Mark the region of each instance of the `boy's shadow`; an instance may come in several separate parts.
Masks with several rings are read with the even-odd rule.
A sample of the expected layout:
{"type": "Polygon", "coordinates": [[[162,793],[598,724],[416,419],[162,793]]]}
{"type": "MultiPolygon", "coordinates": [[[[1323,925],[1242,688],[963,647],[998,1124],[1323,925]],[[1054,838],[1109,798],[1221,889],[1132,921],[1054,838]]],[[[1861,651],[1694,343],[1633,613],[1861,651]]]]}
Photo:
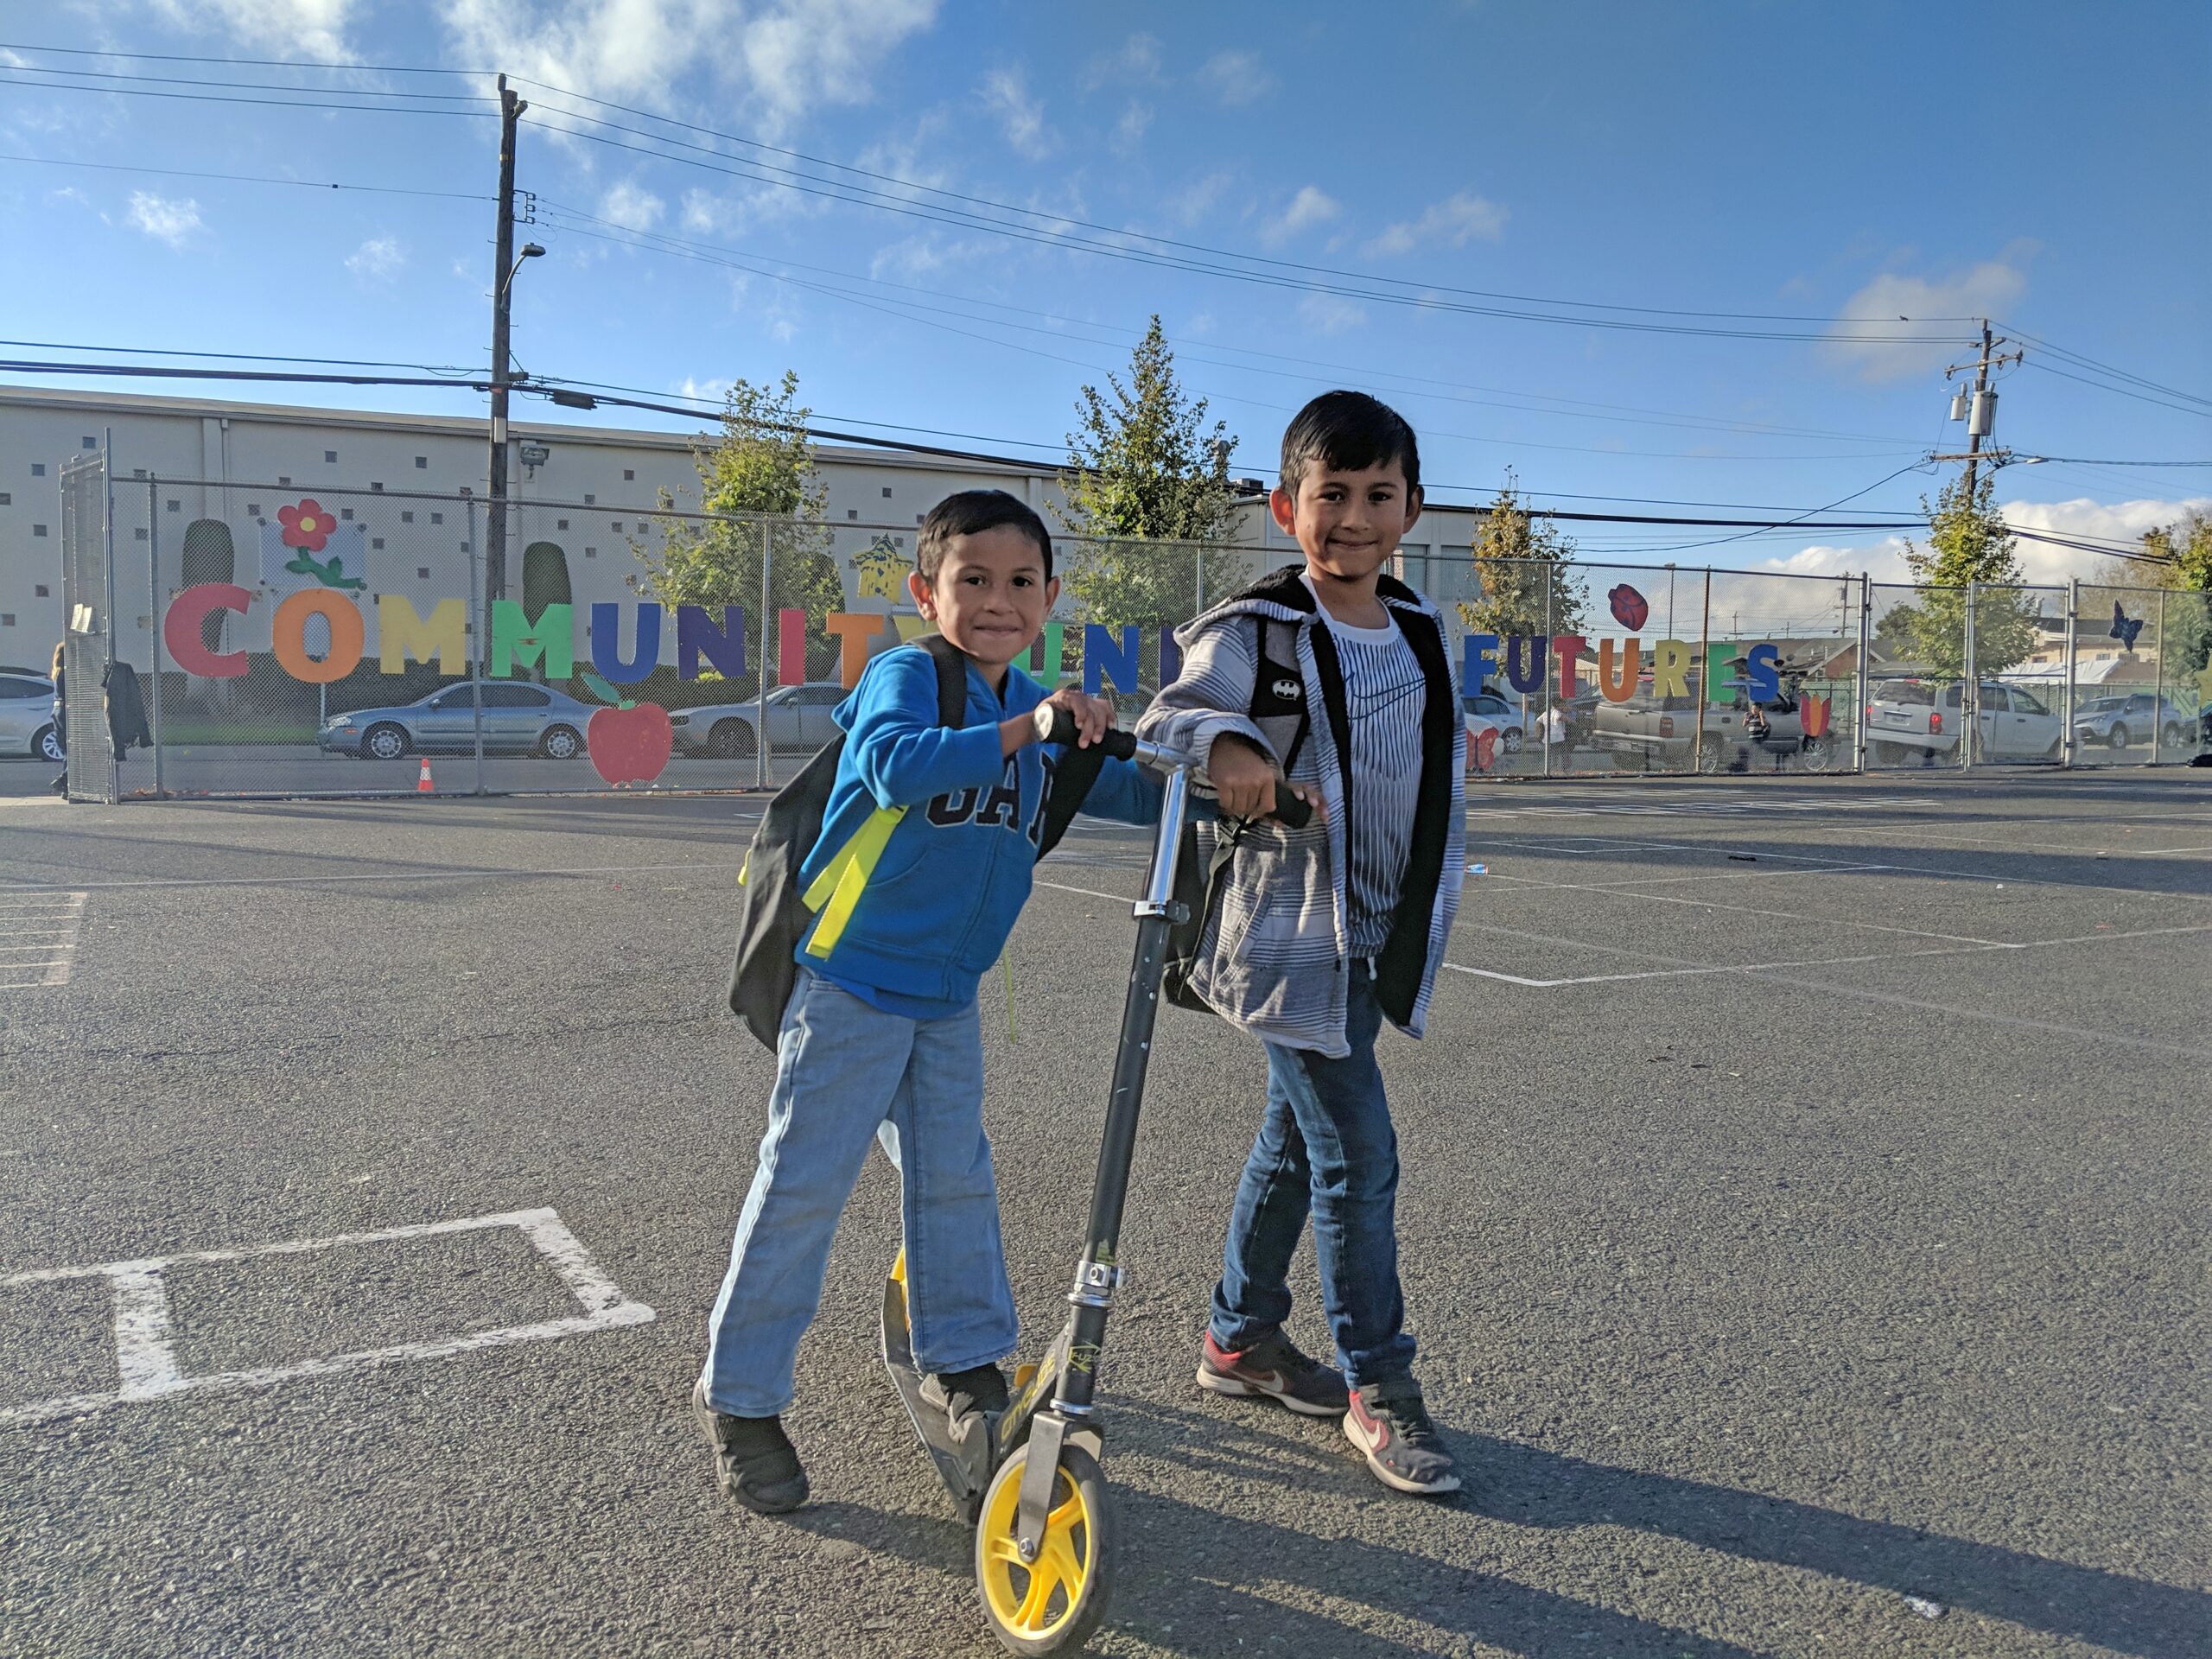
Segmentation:
{"type": "MultiPolygon", "coordinates": [[[[1704,1659],[1752,1659],[1753,1649],[1500,1578],[1421,1552],[1228,1515],[1158,1491],[1113,1486],[1117,1581],[1109,1623],[1160,1647],[1198,1655],[1249,1649],[1382,1659],[1435,1651],[1244,1587],[1253,1582],[1299,1584],[1381,1616],[1515,1651],[1587,1650],[1704,1659]]],[[[1630,1527],[1751,1560],[1795,1567],[1894,1592],[1916,1594],[2035,1630],[2152,1659],[2212,1652],[2212,1598],[2193,1591],[1692,1480],[1624,1470],[1484,1436],[1447,1435],[1471,1482],[1452,1506],[1520,1527],[1630,1527]]],[[[1111,1410],[1132,1452],[1171,1464],[1200,1488],[1240,1489],[1259,1483],[1338,1496],[1361,1491],[1368,1478],[1355,1461],[1319,1448],[1289,1425],[1274,1429],[1144,1402],[1116,1400],[1111,1410]]],[[[935,1522],[836,1503],[799,1511],[793,1522],[969,1583],[973,1534],[950,1514],[935,1522]]]]}

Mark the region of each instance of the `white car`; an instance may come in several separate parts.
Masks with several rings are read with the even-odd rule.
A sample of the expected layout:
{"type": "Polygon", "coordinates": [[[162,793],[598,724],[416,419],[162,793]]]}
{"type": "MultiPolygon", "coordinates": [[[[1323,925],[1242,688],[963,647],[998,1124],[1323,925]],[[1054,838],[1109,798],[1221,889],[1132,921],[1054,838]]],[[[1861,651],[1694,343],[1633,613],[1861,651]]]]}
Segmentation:
{"type": "Polygon", "coordinates": [[[53,723],[54,683],[47,677],[19,671],[0,671],[0,755],[30,756],[57,763],[63,759],[61,743],[53,723]]]}
{"type": "Polygon", "coordinates": [[[1478,731],[1486,728],[1496,731],[1497,753],[1507,755],[1516,754],[1530,735],[1529,720],[1516,704],[1493,690],[1463,693],[1462,702],[1466,729],[1470,741],[1478,731]]]}

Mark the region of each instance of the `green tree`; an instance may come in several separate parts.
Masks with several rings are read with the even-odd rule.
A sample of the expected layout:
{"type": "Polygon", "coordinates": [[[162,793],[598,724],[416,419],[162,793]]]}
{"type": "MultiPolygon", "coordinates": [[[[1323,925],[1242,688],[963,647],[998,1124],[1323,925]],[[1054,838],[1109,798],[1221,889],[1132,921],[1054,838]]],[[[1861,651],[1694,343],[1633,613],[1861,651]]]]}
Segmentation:
{"type": "Polygon", "coordinates": [[[1944,487],[1933,507],[1922,498],[1930,530],[1925,545],[1906,539],[1906,558],[1919,588],[1910,632],[1916,654],[1934,674],[1956,678],[1965,674],[1969,583],[1991,584],[1973,594],[1974,662],[1977,677],[2000,675],[2028,657],[2037,642],[2035,598],[2017,589],[2024,582],[2009,528],[1993,501],[1993,474],[1984,472],[1969,494],[1963,474],[1944,487]]]}
{"type": "MultiPolygon", "coordinates": [[[[758,636],[764,541],[769,557],[769,610],[804,610],[811,635],[819,635],[823,617],[844,607],[844,588],[831,555],[830,531],[823,518],[827,490],[815,467],[813,446],[804,429],[811,410],[798,404],[798,378],[787,371],[778,386],[756,386],[740,378],[728,393],[719,440],[709,445],[703,434],[693,453],[700,480],[700,508],[709,515],[746,515],[690,519],[666,516],[656,521],[657,539],[632,539],[630,550],[644,569],[641,588],[663,605],[743,606],[758,636]]],[[[676,499],[664,489],[658,497],[662,513],[673,513],[676,499]]]]}
{"type": "Polygon", "coordinates": [[[1207,400],[1187,398],[1179,383],[1160,318],[1155,315],[1131,359],[1128,380],[1109,374],[1109,392],[1084,385],[1077,403],[1078,430],[1068,436],[1069,467],[1059,479],[1067,505],[1052,509],[1067,531],[1089,539],[1068,559],[1063,583],[1087,620],[1115,626],[1178,623],[1192,616],[1202,596],[1209,605],[1235,589],[1243,561],[1205,557],[1195,544],[1224,539],[1233,522],[1235,498],[1228,480],[1229,456],[1236,442],[1221,421],[1206,429],[1207,400]]]}
{"type": "Polygon", "coordinates": [[[1459,617],[1468,631],[1510,637],[1582,633],[1585,594],[1570,565],[1576,547],[1548,518],[1537,519],[1521,504],[1516,474],[1509,468],[1505,480],[1478,524],[1471,550],[1481,597],[1458,604],[1459,617]]]}
{"type": "Polygon", "coordinates": [[[2141,537],[2145,555],[2164,563],[2130,563],[2110,578],[2117,583],[2161,588],[2172,596],[2166,607],[2168,639],[2164,644],[2181,668],[2192,676],[2204,670],[2212,658],[2212,513],[2199,507],[2171,526],[2152,530],[2141,537]]]}

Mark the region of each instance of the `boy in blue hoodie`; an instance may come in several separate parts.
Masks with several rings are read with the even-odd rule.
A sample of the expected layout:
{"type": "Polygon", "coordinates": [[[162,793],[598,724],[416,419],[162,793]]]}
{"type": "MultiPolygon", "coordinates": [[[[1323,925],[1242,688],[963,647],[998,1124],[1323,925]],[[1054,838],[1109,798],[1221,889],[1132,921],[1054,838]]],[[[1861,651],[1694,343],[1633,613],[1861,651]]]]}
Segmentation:
{"type": "MultiPolygon", "coordinates": [[[[740,1504],[764,1515],[794,1510],[808,1497],[807,1477],[779,1418],[792,1400],[795,1350],[817,1308],[832,1234],[873,1141],[880,1137],[902,1173],[904,1241],[912,1345],[925,1399],[953,1418],[1006,1408],[1008,1384],[995,1363],[1014,1349],[1018,1327],[1002,1255],[990,1149],[982,1126],[982,1069],[976,991],[1027,899],[1054,765],[1037,741],[1043,704],[1066,709],[1087,747],[1113,724],[1111,704],[1065,688],[1048,696],[1014,663],[1034,641],[1058,593],[1048,532],[1034,512],[1007,493],[980,489],[947,497],[924,523],[910,589],[921,613],[969,658],[966,722],[957,729],[939,725],[937,667],[925,651],[903,647],[877,656],[834,717],[847,734],[818,842],[799,872],[806,886],[896,810],[855,902],[828,904],[797,950],[798,977],[783,1019],[767,1131],[709,1326],[709,1351],[692,1403],[715,1449],[721,1485],[740,1504]]],[[[1084,810],[1137,823],[1157,819],[1160,785],[1128,762],[1105,761],[1085,798],[1084,810]]]]}

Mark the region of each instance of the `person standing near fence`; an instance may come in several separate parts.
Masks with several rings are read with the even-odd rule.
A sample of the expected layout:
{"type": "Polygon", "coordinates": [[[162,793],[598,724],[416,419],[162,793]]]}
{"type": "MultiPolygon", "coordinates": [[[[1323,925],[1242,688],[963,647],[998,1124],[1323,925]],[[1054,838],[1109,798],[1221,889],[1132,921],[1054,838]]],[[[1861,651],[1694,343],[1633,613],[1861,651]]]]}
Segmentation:
{"type": "Polygon", "coordinates": [[[51,673],[54,689],[51,713],[57,746],[63,752],[63,771],[54,779],[50,786],[54,791],[66,796],[68,785],[67,760],[67,734],[65,676],[66,675],[66,639],[55,646],[51,673]]]}

